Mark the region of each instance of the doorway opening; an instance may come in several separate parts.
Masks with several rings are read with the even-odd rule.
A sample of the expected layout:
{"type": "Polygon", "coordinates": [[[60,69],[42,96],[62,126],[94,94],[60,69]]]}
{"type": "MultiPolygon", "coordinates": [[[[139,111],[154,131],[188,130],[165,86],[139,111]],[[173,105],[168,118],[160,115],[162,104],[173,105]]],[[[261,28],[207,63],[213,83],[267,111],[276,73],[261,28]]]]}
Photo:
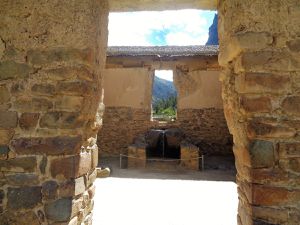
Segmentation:
{"type": "MultiPolygon", "coordinates": [[[[188,224],[199,224],[199,216],[204,223],[212,225],[236,225],[237,197],[235,178],[235,170],[227,169],[215,170],[208,168],[199,172],[200,159],[207,152],[214,152],[219,147],[212,142],[227,142],[227,138],[222,137],[229,135],[221,104],[221,95],[218,91],[220,85],[217,78],[220,71],[217,61],[218,47],[213,45],[218,43],[209,40],[210,33],[215,35],[216,29],[208,29],[217,25],[215,12],[192,10],[180,10],[180,11],[117,13],[110,13],[109,36],[107,62],[110,73],[116,73],[120,74],[118,82],[122,83],[124,92],[132,93],[144,100],[133,104],[127,101],[123,104],[119,100],[118,105],[113,102],[106,109],[106,114],[103,121],[104,125],[98,139],[103,142],[102,149],[107,147],[107,151],[115,151],[110,155],[100,158],[100,166],[113,168],[111,176],[103,181],[98,180],[99,185],[96,193],[95,215],[101,212],[108,216],[94,219],[96,223],[111,224],[118,224],[120,218],[123,224],[171,224],[175,225],[188,224]],[[120,192],[118,203],[108,207],[119,217],[113,217],[103,204],[103,199],[108,198],[104,204],[109,205],[111,197],[120,192]],[[215,193],[222,193],[225,188],[227,194],[221,196],[230,198],[221,200],[215,193]],[[220,217],[211,216],[216,210],[224,212],[220,217]],[[167,123],[159,123],[158,118],[169,117],[167,123]],[[120,166],[128,156],[127,169],[120,166]],[[126,75],[131,82],[126,85],[120,79],[126,79],[126,75]],[[220,203],[220,201],[232,203],[232,208],[220,203]],[[108,117],[108,111],[113,113],[108,117]],[[176,89],[174,83],[174,77],[176,82],[176,89]]],[[[121,101],[127,93],[115,97],[121,101]]]]}

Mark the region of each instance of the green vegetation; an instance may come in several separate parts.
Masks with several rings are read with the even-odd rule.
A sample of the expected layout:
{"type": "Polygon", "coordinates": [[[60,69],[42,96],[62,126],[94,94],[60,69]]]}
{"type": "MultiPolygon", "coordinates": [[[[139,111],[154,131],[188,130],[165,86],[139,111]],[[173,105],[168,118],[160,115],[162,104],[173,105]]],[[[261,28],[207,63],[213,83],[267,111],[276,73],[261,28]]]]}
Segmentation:
{"type": "Polygon", "coordinates": [[[176,118],[177,100],[177,97],[175,96],[170,96],[170,97],[165,99],[161,99],[153,103],[153,114],[155,118],[157,116],[162,117],[169,117],[170,119],[175,118],[176,118]]]}

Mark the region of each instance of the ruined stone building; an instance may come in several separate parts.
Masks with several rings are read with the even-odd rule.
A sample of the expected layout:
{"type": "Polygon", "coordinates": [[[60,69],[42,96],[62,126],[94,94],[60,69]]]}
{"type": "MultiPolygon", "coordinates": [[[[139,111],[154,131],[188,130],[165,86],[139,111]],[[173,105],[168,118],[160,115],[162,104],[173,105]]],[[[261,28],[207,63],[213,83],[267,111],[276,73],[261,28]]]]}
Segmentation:
{"type": "MultiPolygon", "coordinates": [[[[97,134],[103,123],[103,130],[98,141],[104,147],[101,153],[106,153],[104,139],[113,133],[105,133],[105,129],[111,131],[109,114],[131,127],[127,135],[135,135],[135,120],[141,120],[147,128],[154,126],[149,119],[150,81],[152,70],[160,66],[170,67],[174,72],[176,85],[179,90],[178,123],[191,136],[200,135],[207,140],[212,136],[203,136],[197,126],[203,126],[196,122],[184,128],[184,117],[189,116],[195,121],[210,109],[209,115],[221,119],[224,110],[227,126],[220,126],[219,130],[227,128],[232,136],[239,196],[238,225],[298,225],[300,220],[300,138],[300,4],[299,0],[144,0],[70,0],[66,1],[44,0],[0,0],[0,7],[0,207],[0,225],[32,225],[91,224],[95,189],[94,184],[98,159],[97,134]],[[187,60],[165,54],[162,61],[158,61],[153,54],[131,57],[134,51],[117,49],[107,52],[107,35],[108,12],[113,11],[126,11],[180,9],[185,8],[210,9],[218,10],[219,21],[218,25],[219,37],[218,65],[216,61],[216,50],[206,56],[200,48],[187,60]],[[119,86],[121,101],[105,98],[105,94],[115,87],[107,86],[121,76],[124,70],[132,70],[131,77],[125,79],[129,86],[133,81],[142,84],[144,95],[140,99],[133,93],[123,93],[119,86]],[[201,94],[200,86],[206,82],[216,82],[217,72],[221,83],[223,105],[218,99],[207,102],[197,97],[201,94]],[[138,98],[133,103],[125,100],[134,96],[138,98]],[[108,102],[105,113],[103,100],[108,102]],[[105,84],[107,75],[112,79],[105,84]]],[[[221,143],[226,139],[212,138],[221,143]]]]}
{"type": "MultiPolygon", "coordinates": [[[[106,68],[103,72],[104,76],[103,81],[105,113],[103,119],[103,125],[98,135],[99,157],[119,156],[119,153],[127,155],[128,147],[137,139],[151,129],[172,129],[171,131],[178,130],[183,133],[185,137],[180,141],[186,141],[200,147],[204,155],[216,155],[227,156],[232,155],[232,138],[229,133],[224,114],[221,93],[221,84],[219,80],[220,68],[217,60],[218,46],[201,46],[179,47],[108,47],[107,54],[106,68]],[[171,122],[164,124],[160,124],[151,118],[152,89],[155,70],[159,69],[170,70],[174,71],[174,82],[178,92],[178,99],[177,118],[176,122],[171,122]]],[[[213,166],[218,167],[217,163],[213,166]]]]}

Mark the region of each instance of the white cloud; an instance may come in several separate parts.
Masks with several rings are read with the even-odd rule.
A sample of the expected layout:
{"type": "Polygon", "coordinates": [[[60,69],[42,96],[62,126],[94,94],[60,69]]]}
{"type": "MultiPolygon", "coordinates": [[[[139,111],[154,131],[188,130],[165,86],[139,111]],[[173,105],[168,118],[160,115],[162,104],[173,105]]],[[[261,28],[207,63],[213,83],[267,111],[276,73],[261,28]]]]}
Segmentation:
{"type": "Polygon", "coordinates": [[[178,33],[172,33],[168,34],[166,38],[168,45],[195,45],[204,44],[207,42],[208,38],[208,34],[204,34],[193,36],[192,36],[188,33],[180,32],[176,32],[178,33]]]}
{"type": "Polygon", "coordinates": [[[126,45],[131,46],[139,46],[137,45],[147,46],[154,45],[147,38],[154,30],[168,30],[167,40],[167,45],[183,45],[206,44],[208,31],[207,28],[209,26],[207,18],[201,15],[201,11],[197,10],[182,10],[178,11],[147,12],[121,13],[110,13],[109,20],[109,40],[108,45],[111,46],[115,45],[124,46],[126,45]]]}
{"type": "Polygon", "coordinates": [[[173,81],[173,71],[171,70],[156,70],[155,72],[155,76],[159,77],[159,78],[171,81],[173,81]]]}

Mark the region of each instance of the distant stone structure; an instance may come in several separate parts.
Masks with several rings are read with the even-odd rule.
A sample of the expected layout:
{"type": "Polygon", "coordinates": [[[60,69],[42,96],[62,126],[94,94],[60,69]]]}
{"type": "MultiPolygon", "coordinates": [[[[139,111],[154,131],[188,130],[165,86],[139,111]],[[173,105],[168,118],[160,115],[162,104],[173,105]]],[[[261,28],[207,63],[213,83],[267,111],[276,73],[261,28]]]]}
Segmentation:
{"type": "Polygon", "coordinates": [[[221,83],[219,82],[220,68],[217,61],[218,47],[200,46],[193,46],[189,47],[109,47],[106,68],[104,72],[104,103],[106,107],[103,122],[103,126],[98,135],[98,144],[100,152],[99,157],[110,156],[119,156],[120,153],[126,154],[129,145],[133,143],[135,139],[152,128],[180,128],[190,142],[200,147],[205,154],[211,154],[232,155],[232,139],[229,133],[224,115],[221,94],[221,83]],[[154,73],[155,69],[166,69],[174,71],[174,83],[178,92],[178,98],[177,121],[162,125],[157,122],[151,120],[151,109],[152,89],[154,73]],[[111,89],[112,85],[116,88],[111,89]]]}

